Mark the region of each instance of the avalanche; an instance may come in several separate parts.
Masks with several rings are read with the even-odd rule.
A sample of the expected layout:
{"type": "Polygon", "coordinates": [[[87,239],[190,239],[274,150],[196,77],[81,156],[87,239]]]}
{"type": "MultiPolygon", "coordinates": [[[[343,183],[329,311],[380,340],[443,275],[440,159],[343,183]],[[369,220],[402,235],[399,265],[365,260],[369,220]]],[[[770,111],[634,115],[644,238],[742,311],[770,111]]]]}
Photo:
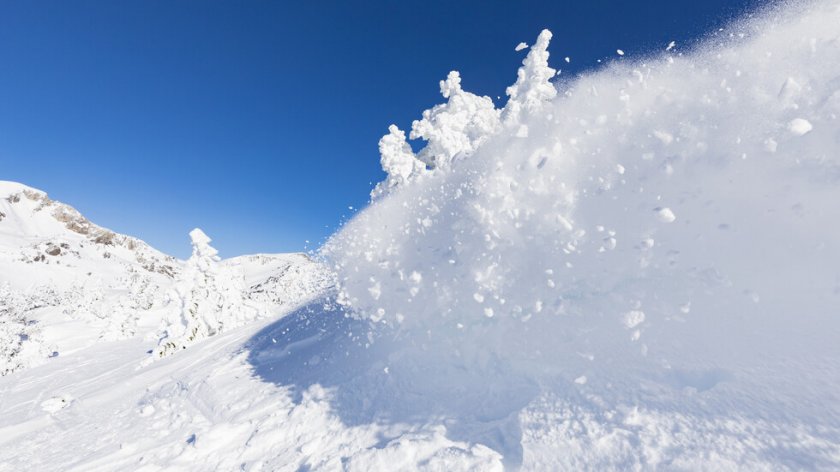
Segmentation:
{"type": "MultiPolygon", "coordinates": [[[[319,250],[320,264],[281,265],[268,255],[218,261],[205,234],[193,232],[194,257],[176,265],[152,300],[164,335],[142,320],[131,325],[144,336],[94,344],[0,378],[0,470],[27,468],[73,470],[650,470],[742,470],[837,469],[840,459],[840,195],[840,1],[783,6],[717,32],[691,51],[669,47],[661,55],[639,58],[626,55],[592,73],[557,81],[548,51],[551,32],[543,31],[531,46],[503,107],[467,91],[470,78],[453,71],[439,83],[444,102],[422,113],[407,133],[394,125],[378,144],[386,179],[373,190],[371,202],[319,250]],[[415,154],[408,140],[423,140],[426,145],[415,154]],[[208,334],[205,340],[188,339],[191,332],[208,334]]],[[[13,253],[48,249],[49,238],[29,238],[13,253]]],[[[2,296],[23,288],[4,268],[2,296]]],[[[18,332],[25,324],[17,314],[7,322],[18,332]]]]}
{"type": "MultiPolygon", "coordinates": [[[[840,139],[840,41],[840,3],[826,2],[768,13],[714,36],[691,53],[621,60],[576,79],[552,84],[547,49],[550,33],[544,31],[531,49],[502,110],[468,105],[480,100],[462,89],[456,71],[440,84],[446,103],[426,112],[412,127],[412,137],[428,141],[415,158],[425,164],[419,172],[396,174],[385,164],[390,190],[330,239],[322,253],[337,273],[340,303],[354,316],[373,323],[370,335],[388,377],[361,370],[358,379],[338,383],[338,396],[349,384],[371,398],[369,421],[440,417],[453,438],[485,444],[503,455],[504,464],[528,469],[627,468],[692,468],[837,467],[840,439],[840,342],[840,242],[840,139]],[[467,123],[488,123],[480,131],[467,123]]],[[[395,148],[381,147],[383,164],[392,160],[395,148]]],[[[414,157],[402,146],[400,159],[414,157]]]]}

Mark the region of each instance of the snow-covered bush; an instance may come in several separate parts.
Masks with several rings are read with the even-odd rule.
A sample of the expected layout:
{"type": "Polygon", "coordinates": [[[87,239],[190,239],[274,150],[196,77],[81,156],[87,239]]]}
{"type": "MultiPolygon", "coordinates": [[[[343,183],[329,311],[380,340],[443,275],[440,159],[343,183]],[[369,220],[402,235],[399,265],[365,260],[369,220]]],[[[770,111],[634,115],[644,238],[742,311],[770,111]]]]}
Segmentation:
{"type": "Polygon", "coordinates": [[[11,289],[7,282],[0,285],[0,377],[24,368],[47,357],[50,352],[42,343],[37,325],[34,320],[30,319],[27,315],[31,310],[42,305],[43,301],[33,296],[11,289]]]}
{"type": "Polygon", "coordinates": [[[256,318],[258,314],[257,309],[246,300],[243,276],[219,264],[218,251],[210,245],[211,240],[202,230],[195,228],[190,234],[193,249],[192,255],[177,279],[172,299],[174,307],[158,346],[154,353],[155,357],[164,357],[187,347],[201,340],[219,333],[225,330],[239,326],[256,318]]]}

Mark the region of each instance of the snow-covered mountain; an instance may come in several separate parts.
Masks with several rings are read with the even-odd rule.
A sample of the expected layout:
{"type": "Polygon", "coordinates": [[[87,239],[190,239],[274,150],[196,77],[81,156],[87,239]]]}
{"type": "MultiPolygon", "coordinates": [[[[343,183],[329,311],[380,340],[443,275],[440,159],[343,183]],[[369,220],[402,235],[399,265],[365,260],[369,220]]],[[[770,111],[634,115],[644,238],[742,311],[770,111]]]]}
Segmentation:
{"type": "MultiPolygon", "coordinates": [[[[116,233],[92,223],[71,206],[50,199],[45,192],[14,182],[0,181],[0,374],[4,375],[87,347],[97,342],[142,337],[153,340],[166,336],[166,326],[180,325],[182,308],[176,287],[191,290],[189,281],[180,280],[183,271],[191,265],[160,252],[139,239],[116,233]]],[[[251,312],[250,319],[256,319],[283,307],[296,304],[315,293],[326,283],[322,271],[304,254],[244,256],[217,263],[211,257],[208,263],[219,266],[215,270],[227,276],[215,289],[228,291],[229,298],[234,291],[251,312]]],[[[219,320],[227,329],[235,325],[231,320],[219,320]]],[[[216,333],[220,326],[203,336],[216,333]]]]}
{"type": "Polygon", "coordinates": [[[165,255],[138,239],[113,232],[92,223],[71,206],[50,199],[45,192],[14,182],[0,181],[0,269],[4,275],[3,279],[14,287],[23,288],[37,284],[51,284],[63,288],[77,279],[79,274],[91,273],[91,277],[117,278],[132,272],[146,274],[156,278],[160,275],[171,278],[179,271],[180,264],[175,258],[165,255]]]}
{"type": "Polygon", "coordinates": [[[827,0],[782,6],[718,32],[689,52],[668,44],[659,56],[632,59],[622,55],[602,69],[574,79],[557,80],[548,51],[551,33],[544,30],[528,52],[502,107],[467,91],[469,79],[453,71],[439,83],[445,102],[423,112],[408,134],[393,125],[380,142],[381,164],[388,177],[373,190],[371,204],[334,234],[313,261],[302,255],[256,255],[220,261],[203,231],[192,231],[193,254],[188,261],[174,261],[137,242],[104,244],[99,228],[76,232],[39,194],[11,183],[0,226],[8,242],[0,310],[13,361],[27,348],[39,362],[9,368],[0,380],[0,470],[640,470],[840,470],[840,92],[840,1],[827,0]],[[416,154],[407,139],[426,141],[416,154]]]}

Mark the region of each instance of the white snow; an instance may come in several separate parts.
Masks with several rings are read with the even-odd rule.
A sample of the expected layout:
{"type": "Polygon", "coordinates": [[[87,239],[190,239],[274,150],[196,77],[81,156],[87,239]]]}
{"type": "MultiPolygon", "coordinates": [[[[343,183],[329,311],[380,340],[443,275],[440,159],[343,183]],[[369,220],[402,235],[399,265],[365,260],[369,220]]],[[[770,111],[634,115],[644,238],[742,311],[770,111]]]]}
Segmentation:
{"type": "Polygon", "coordinates": [[[517,52],[525,49],[528,48],[528,44],[524,42],[520,42],[515,48],[515,52],[516,50],[517,52]]]}
{"type": "Polygon", "coordinates": [[[676,220],[676,217],[673,211],[669,208],[665,207],[666,208],[660,208],[656,209],[657,215],[659,219],[663,222],[670,223],[676,220]]]}
{"type": "Polygon", "coordinates": [[[801,136],[806,134],[810,132],[813,128],[812,124],[808,121],[802,118],[797,118],[792,120],[788,123],[787,128],[791,133],[797,136],[801,136]]]}
{"type": "Polygon", "coordinates": [[[381,163],[387,175],[368,207],[360,211],[319,251],[317,264],[302,255],[256,255],[219,261],[205,234],[195,231],[191,261],[176,261],[131,238],[106,232],[40,192],[0,181],[0,340],[8,345],[0,391],[0,469],[19,470],[829,470],[840,468],[840,318],[840,205],[839,134],[840,4],[835,0],[783,8],[731,27],[738,35],[720,36],[688,53],[647,59],[644,64],[618,60],[595,72],[554,84],[548,60],[549,32],[543,31],[523,62],[504,108],[464,90],[455,71],[440,83],[445,102],[422,113],[408,138],[426,141],[416,155],[395,125],[380,142],[381,163]],[[163,319],[166,333],[198,324],[208,335],[152,363],[163,319]]]}

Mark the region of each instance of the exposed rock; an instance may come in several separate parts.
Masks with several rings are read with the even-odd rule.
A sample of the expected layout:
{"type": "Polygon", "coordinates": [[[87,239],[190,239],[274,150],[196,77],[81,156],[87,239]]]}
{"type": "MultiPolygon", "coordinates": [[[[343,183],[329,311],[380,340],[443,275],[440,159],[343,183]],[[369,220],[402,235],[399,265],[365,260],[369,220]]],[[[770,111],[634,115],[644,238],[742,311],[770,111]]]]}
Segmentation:
{"type": "MultiPolygon", "coordinates": [[[[7,201],[13,204],[18,203],[24,198],[37,203],[36,212],[47,211],[56,220],[61,223],[70,231],[85,236],[91,243],[103,246],[122,247],[133,253],[136,261],[144,270],[162,274],[172,278],[179,270],[179,264],[175,258],[159,253],[140,240],[132,237],[120,234],[98,226],[89,221],[77,210],[69,205],[50,199],[46,193],[33,189],[23,189],[6,197],[7,201]]],[[[50,246],[45,251],[48,255],[57,256],[62,253],[61,246],[50,246]]],[[[111,251],[107,251],[103,254],[103,258],[109,258],[113,255],[111,251]]],[[[31,260],[44,261],[43,254],[31,260]]],[[[0,212],[0,222],[7,216],[0,212]]]]}

